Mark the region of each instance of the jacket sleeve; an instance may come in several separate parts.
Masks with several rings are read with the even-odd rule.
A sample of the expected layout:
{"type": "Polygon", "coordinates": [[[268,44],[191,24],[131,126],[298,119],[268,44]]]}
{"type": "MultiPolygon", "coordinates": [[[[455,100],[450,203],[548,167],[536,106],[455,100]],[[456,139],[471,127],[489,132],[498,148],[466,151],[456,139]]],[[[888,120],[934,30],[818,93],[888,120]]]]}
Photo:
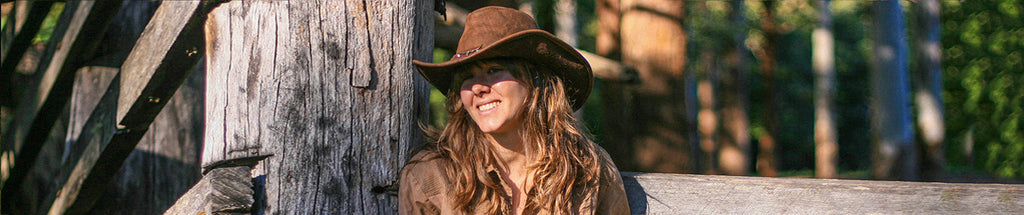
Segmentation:
{"type": "Polygon", "coordinates": [[[418,174],[414,174],[417,164],[408,164],[403,170],[401,174],[400,179],[398,198],[398,204],[399,214],[404,215],[438,214],[440,214],[438,207],[434,203],[430,201],[429,196],[423,192],[422,185],[417,177],[418,174]]]}
{"type": "Polygon", "coordinates": [[[602,149],[597,153],[601,156],[602,164],[601,179],[599,182],[600,186],[598,189],[598,205],[596,214],[631,214],[626,192],[625,193],[623,182],[620,173],[606,152],[602,149]]]}

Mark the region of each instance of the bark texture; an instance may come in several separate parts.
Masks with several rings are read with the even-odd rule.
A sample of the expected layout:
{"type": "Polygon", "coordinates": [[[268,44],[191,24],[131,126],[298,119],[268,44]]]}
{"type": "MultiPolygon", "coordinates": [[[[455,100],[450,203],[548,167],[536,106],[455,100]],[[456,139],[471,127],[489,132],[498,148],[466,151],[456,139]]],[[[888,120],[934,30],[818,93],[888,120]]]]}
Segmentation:
{"type": "Polygon", "coordinates": [[[203,165],[219,161],[256,155],[274,155],[255,167],[256,213],[277,214],[305,213],[322,214],[395,214],[398,172],[410,155],[410,151],[423,141],[417,125],[427,117],[427,86],[412,65],[411,60],[430,61],[434,12],[432,1],[404,0],[370,1],[297,1],[291,2],[266,0],[262,1],[230,1],[211,12],[206,26],[208,59],[206,114],[206,141],[203,152],[203,165]]]}

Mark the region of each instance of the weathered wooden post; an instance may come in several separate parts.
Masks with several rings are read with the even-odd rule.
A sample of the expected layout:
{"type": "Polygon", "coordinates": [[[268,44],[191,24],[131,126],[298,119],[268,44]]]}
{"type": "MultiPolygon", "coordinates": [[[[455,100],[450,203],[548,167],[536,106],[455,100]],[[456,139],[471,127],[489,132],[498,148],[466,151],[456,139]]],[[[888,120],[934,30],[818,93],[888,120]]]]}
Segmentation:
{"type": "Polygon", "coordinates": [[[410,62],[414,59],[430,60],[432,45],[433,1],[414,0],[336,1],[233,1],[222,4],[211,12],[206,26],[207,52],[206,134],[202,160],[204,165],[219,161],[256,155],[273,155],[253,168],[257,197],[254,210],[272,214],[280,213],[369,214],[393,214],[398,206],[394,198],[399,170],[409,156],[410,149],[422,142],[417,123],[425,120],[427,87],[410,62]]]}

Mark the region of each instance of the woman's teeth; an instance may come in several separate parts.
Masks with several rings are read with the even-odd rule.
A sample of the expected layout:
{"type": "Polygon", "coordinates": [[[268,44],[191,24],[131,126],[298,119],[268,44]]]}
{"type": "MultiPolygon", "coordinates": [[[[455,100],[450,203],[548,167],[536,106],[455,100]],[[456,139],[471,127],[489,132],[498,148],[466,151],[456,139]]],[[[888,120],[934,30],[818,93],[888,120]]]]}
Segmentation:
{"type": "Polygon", "coordinates": [[[480,106],[477,108],[481,111],[486,111],[494,108],[502,102],[498,101],[494,101],[480,106]]]}

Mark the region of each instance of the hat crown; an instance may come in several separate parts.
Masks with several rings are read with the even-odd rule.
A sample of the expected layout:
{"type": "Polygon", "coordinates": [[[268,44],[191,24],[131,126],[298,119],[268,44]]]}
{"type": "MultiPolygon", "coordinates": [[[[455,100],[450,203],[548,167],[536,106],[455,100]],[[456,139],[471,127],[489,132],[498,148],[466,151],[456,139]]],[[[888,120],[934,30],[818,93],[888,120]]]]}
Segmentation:
{"type": "Polygon", "coordinates": [[[497,6],[489,6],[474,11],[467,15],[465,29],[459,41],[457,49],[457,53],[453,58],[465,57],[471,55],[476,51],[493,45],[496,41],[518,32],[533,29],[539,29],[533,18],[529,15],[523,12],[509,8],[497,6]]]}

